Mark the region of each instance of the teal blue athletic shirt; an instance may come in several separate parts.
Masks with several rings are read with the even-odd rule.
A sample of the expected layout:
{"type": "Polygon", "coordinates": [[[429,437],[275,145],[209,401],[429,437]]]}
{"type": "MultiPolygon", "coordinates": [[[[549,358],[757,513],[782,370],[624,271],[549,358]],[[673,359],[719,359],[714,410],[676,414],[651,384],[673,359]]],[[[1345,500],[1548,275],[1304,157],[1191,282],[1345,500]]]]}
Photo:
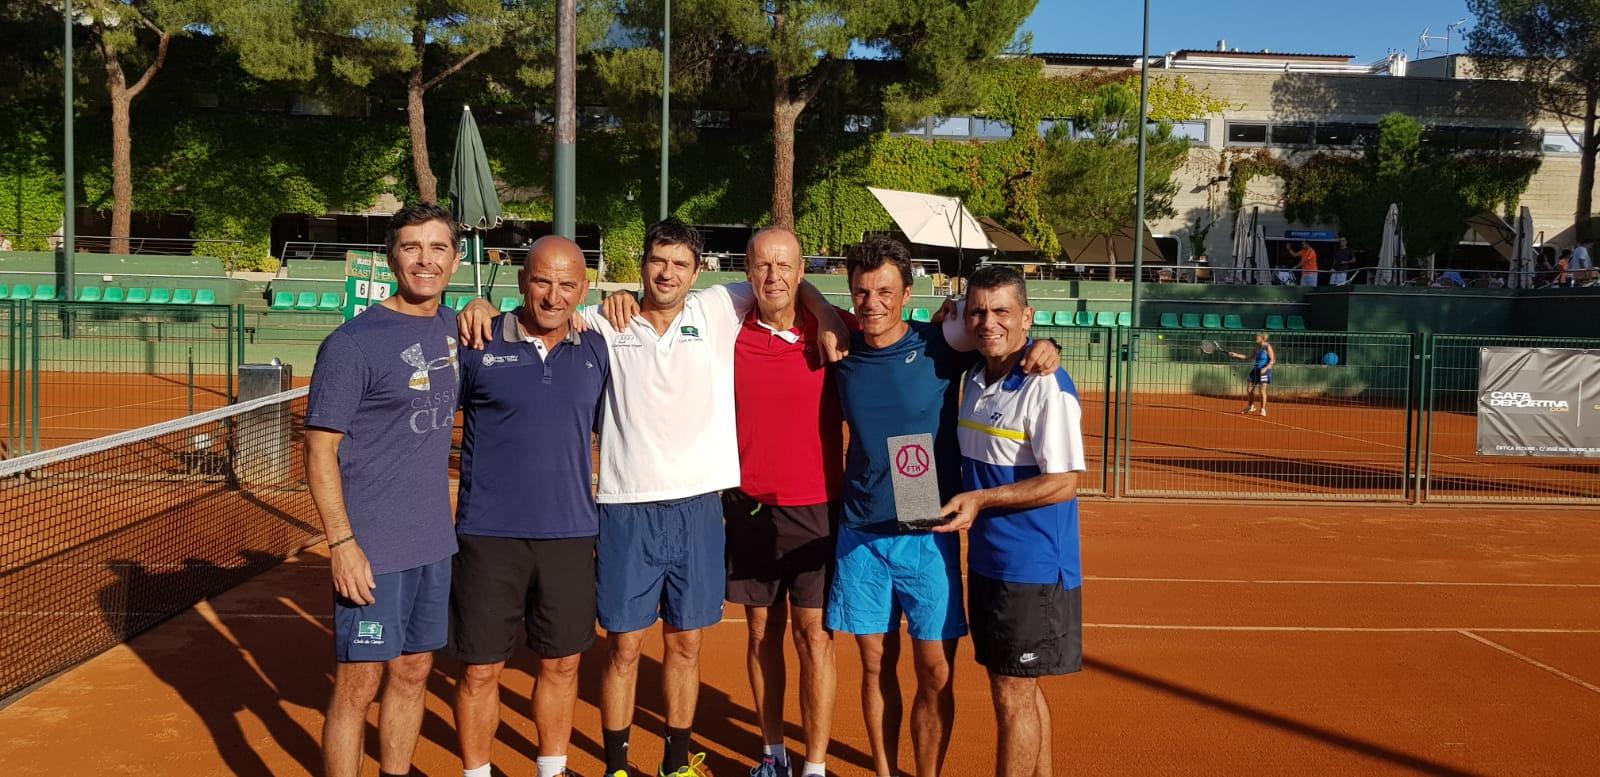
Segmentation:
{"type": "Polygon", "coordinates": [[[853,335],[850,356],[834,367],[844,417],[850,432],[842,507],[842,523],[850,528],[883,533],[898,532],[887,439],[894,436],[924,433],[933,435],[935,461],[942,500],[948,500],[961,490],[961,456],[956,433],[960,383],[964,370],[975,361],[976,354],[957,352],[949,346],[938,326],[910,321],[908,333],[896,343],[878,350],[867,346],[861,333],[853,335]]]}

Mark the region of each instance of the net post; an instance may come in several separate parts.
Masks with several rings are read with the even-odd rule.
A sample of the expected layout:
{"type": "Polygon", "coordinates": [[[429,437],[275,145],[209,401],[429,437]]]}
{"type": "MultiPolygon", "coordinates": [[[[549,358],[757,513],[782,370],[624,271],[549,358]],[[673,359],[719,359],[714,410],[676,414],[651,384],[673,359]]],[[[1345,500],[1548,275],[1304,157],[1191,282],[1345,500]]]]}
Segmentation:
{"type": "Polygon", "coordinates": [[[30,316],[29,350],[31,391],[29,400],[31,404],[31,431],[32,443],[30,451],[40,451],[39,425],[40,421],[39,376],[40,363],[39,310],[38,303],[29,304],[30,316]]]}
{"type": "Polygon", "coordinates": [[[187,414],[193,415],[195,411],[194,406],[195,377],[194,360],[194,349],[191,344],[187,349],[187,414]]]}

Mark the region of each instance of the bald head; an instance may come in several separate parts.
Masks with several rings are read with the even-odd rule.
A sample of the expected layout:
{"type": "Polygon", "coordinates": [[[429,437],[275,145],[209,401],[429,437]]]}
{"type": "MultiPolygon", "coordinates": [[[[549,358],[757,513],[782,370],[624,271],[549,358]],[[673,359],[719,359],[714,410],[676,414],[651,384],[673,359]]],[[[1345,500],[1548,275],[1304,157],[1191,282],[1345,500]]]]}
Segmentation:
{"type": "Polygon", "coordinates": [[[804,261],[798,239],[793,231],[779,227],[770,227],[755,233],[747,243],[746,276],[755,292],[759,316],[770,325],[789,327],[792,323],[802,276],[804,261]]]}
{"type": "Polygon", "coordinates": [[[768,227],[754,233],[747,243],[746,256],[753,256],[765,251],[789,249],[797,258],[801,252],[801,247],[797,236],[792,230],[781,227],[768,227]]]}
{"type": "Polygon", "coordinates": [[[530,248],[519,276],[519,284],[522,288],[527,315],[521,321],[533,334],[564,333],[571,315],[583,301],[589,286],[582,251],[576,243],[565,237],[550,235],[535,241],[530,248]]]}

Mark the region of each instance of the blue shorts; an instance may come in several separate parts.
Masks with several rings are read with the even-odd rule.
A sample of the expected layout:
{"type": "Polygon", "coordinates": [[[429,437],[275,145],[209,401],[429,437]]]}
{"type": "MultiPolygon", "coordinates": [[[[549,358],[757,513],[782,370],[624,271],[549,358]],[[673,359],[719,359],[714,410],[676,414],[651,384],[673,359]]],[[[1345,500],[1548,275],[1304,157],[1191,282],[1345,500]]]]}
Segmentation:
{"type": "Polygon", "coordinates": [[[1271,384],[1272,369],[1253,368],[1249,374],[1248,378],[1248,382],[1252,384],[1271,384]]]}
{"type": "Polygon", "coordinates": [[[901,534],[878,534],[840,527],[837,540],[837,566],[825,616],[828,628],[859,635],[882,634],[898,630],[902,611],[905,615],[911,638],[921,640],[958,639],[969,631],[963,609],[959,535],[921,532],[901,534]]]}
{"type": "Polygon", "coordinates": [[[607,632],[631,632],[650,627],[660,618],[679,630],[701,629],[718,623],[722,618],[725,588],[723,511],[720,495],[716,492],[681,499],[630,504],[600,504],[596,558],[598,621],[607,632]]]}
{"type": "Polygon", "coordinates": [[[448,557],[427,565],[398,572],[376,575],[372,604],[363,606],[334,593],[334,635],[337,660],[341,662],[387,661],[405,654],[430,652],[445,646],[448,635],[452,559],[448,557]]]}

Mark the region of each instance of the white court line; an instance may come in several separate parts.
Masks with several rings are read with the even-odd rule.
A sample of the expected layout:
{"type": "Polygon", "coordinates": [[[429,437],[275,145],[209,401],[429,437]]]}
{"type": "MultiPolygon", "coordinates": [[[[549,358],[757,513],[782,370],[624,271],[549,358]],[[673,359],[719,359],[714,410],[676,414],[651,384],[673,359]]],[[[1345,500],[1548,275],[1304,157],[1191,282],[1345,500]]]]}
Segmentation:
{"type": "Polygon", "coordinates": [[[1282,579],[1234,579],[1086,576],[1084,580],[1095,582],[1131,582],[1199,584],[1321,585],[1451,587],[1562,588],[1591,589],[1600,587],[1599,583],[1488,582],[1456,581],[1417,581],[1282,579]]]}
{"type": "Polygon", "coordinates": [[[1600,687],[1573,676],[1554,667],[1473,633],[1471,629],[1458,632],[1471,639],[1579,686],[1595,693],[1600,693],[1600,687]]]}

